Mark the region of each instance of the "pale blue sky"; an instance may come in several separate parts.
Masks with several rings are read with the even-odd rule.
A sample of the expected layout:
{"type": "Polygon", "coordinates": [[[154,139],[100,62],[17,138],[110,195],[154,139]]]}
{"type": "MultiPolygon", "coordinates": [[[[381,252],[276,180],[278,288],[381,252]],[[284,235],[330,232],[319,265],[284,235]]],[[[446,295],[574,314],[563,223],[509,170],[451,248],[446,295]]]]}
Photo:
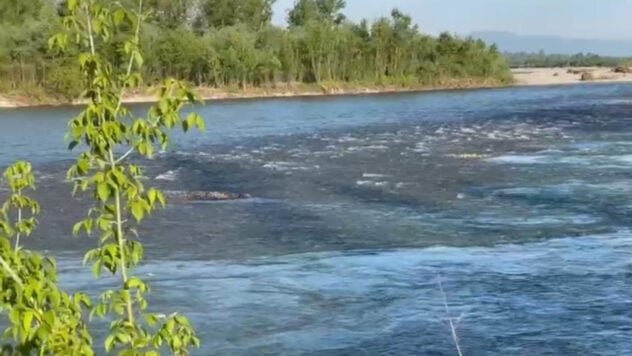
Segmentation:
{"type": "MultiPolygon", "coordinates": [[[[393,7],[397,7],[413,16],[415,21],[424,32],[435,34],[445,30],[465,35],[475,31],[507,31],[520,34],[553,35],[565,37],[613,39],[632,39],[632,0],[347,0],[346,15],[355,20],[362,18],[372,19],[389,13],[393,7]]],[[[295,0],[276,0],[274,22],[278,24],[285,23],[285,17],[295,0]]]]}

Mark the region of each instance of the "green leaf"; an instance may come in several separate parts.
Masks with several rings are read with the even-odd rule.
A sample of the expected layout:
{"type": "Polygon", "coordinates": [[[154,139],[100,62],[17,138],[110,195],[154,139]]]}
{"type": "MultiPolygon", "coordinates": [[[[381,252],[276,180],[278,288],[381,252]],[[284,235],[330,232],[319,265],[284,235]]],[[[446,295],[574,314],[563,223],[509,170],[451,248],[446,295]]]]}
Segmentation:
{"type": "Polygon", "coordinates": [[[114,348],[116,344],[115,343],[115,335],[110,335],[106,338],[105,343],[105,349],[107,353],[111,352],[114,348]]]}
{"type": "Polygon", "coordinates": [[[86,219],[84,222],[84,227],[87,233],[90,234],[92,233],[93,223],[93,219],[86,219]]]}
{"type": "Polygon", "coordinates": [[[84,222],[83,221],[77,222],[79,223],[74,224],[73,229],[73,234],[74,236],[78,236],[80,232],[82,227],[84,226],[84,222]]]}
{"type": "Polygon", "coordinates": [[[110,197],[111,191],[109,187],[106,183],[102,183],[97,186],[97,191],[99,199],[103,202],[106,202],[110,197]]]}
{"type": "Polygon", "coordinates": [[[33,312],[28,311],[24,313],[23,318],[23,328],[25,332],[29,333],[33,325],[32,323],[33,317],[33,312]]]}
{"type": "Polygon", "coordinates": [[[93,263],[92,270],[93,276],[98,279],[99,278],[100,278],[102,270],[102,265],[101,261],[97,261],[93,263]]]}
{"type": "Polygon", "coordinates": [[[114,24],[117,26],[119,26],[124,20],[126,16],[125,10],[121,9],[117,9],[113,14],[114,24]]]}
{"type": "Polygon", "coordinates": [[[137,277],[131,277],[127,282],[125,286],[126,289],[138,289],[139,291],[145,293],[148,289],[148,287],[146,283],[137,277]]]}
{"type": "Polygon", "coordinates": [[[165,207],[166,205],[166,199],[163,193],[159,191],[157,193],[157,198],[159,201],[162,207],[165,207]]]}
{"type": "Polygon", "coordinates": [[[185,317],[183,316],[176,316],[175,319],[178,324],[185,326],[189,328],[191,327],[190,321],[185,317]]]}
{"type": "Polygon", "coordinates": [[[175,336],[174,335],[172,340],[171,341],[171,346],[173,351],[178,350],[182,347],[182,343],[179,337],[175,336]]]}
{"type": "Polygon", "coordinates": [[[131,206],[131,211],[135,219],[139,222],[144,218],[144,213],[143,209],[141,205],[137,203],[136,203],[131,206]]]}
{"type": "Polygon", "coordinates": [[[156,189],[153,189],[153,188],[149,190],[147,195],[148,195],[149,200],[150,204],[151,205],[153,206],[157,198],[157,193],[156,189]]]}
{"type": "Polygon", "coordinates": [[[201,116],[197,115],[196,126],[197,124],[198,128],[201,132],[205,132],[206,128],[205,127],[205,122],[203,118],[201,116]]]}
{"type": "Polygon", "coordinates": [[[152,327],[158,323],[159,319],[157,315],[151,313],[147,313],[146,315],[145,313],[145,318],[149,326],[152,327]]]}
{"type": "Polygon", "coordinates": [[[138,51],[134,51],[133,53],[133,57],[135,62],[138,67],[142,67],[143,63],[144,63],[143,58],[140,52],[138,51]]]}

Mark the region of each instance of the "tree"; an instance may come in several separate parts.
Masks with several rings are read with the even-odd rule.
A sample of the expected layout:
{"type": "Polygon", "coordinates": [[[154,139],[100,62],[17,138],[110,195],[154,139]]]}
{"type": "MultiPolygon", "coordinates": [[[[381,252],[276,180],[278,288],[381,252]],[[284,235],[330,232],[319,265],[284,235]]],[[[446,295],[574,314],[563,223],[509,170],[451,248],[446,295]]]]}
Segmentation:
{"type": "Polygon", "coordinates": [[[301,47],[301,35],[294,29],[284,32],[281,41],[281,46],[279,50],[279,58],[283,75],[283,81],[290,83],[297,81],[303,81],[303,66],[301,60],[301,55],[300,51],[301,47]]]}
{"type": "MultiPolygon", "coordinates": [[[[422,33],[409,15],[395,8],[386,16],[371,22],[366,20],[356,23],[345,19],[343,13],[345,2],[341,0],[295,0],[294,7],[288,14],[289,28],[281,28],[270,23],[273,0],[144,0],[151,13],[141,32],[141,47],[146,54],[143,72],[149,85],[157,85],[170,76],[202,86],[221,87],[239,86],[243,88],[261,86],[267,87],[296,82],[316,83],[324,81],[345,82],[360,82],[364,85],[430,86],[461,81],[472,83],[506,82],[511,77],[503,56],[482,42],[445,33],[436,38],[422,33]]],[[[0,24],[5,31],[0,31],[0,90],[32,91],[44,88],[46,95],[70,99],[78,96],[77,72],[71,69],[74,56],[70,53],[52,55],[46,51],[46,38],[61,26],[61,16],[68,11],[56,11],[52,1],[44,3],[40,11],[14,1],[5,3],[12,5],[10,12],[24,16],[24,25],[0,24]]],[[[126,69],[125,41],[135,31],[132,26],[123,22],[118,31],[100,45],[103,54],[116,70],[126,69]]],[[[522,61],[544,66],[559,60],[565,63],[601,63],[599,57],[592,55],[581,55],[562,57],[536,56],[522,61]]],[[[110,7],[120,3],[97,0],[110,7]]],[[[120,0],[122,4],[132,4],[137,0],[120,0]]]]}
{"type": "Polygon", "coordinates": [[[345,0],[296,0],[294,6],[290,11],[288,15],[288,23],[292,26],[305,26],[310,21],[325,21],[339,24],[346,18],[341,12],[346,6],[345,0]]]}
{"type": "Polygon", "coordinates": [[[0,2],[0,43],[4,43],[2,56],[4,57],[4,81],[9,82],[9,87],[15,89],[23,85],[36,86],[42,83],[46,71],[47,53],[47,38],[59,29],[60,22],[55,9],[51,2],[39,0],[29,1],[6,0],[0,2]]]}
{"type": "Polygon", "coordinates": [[[559,54],[547,54],[542,51],[537,53],[505,53],[504,55],[507,59],[512,67],[587,67],[594,66],[605,67],[628,66],[624,63],[631,60],[628,58],[601,56],[589,53],[579,53],[571,55],[559,54]]]}
{"type": "Polygon", "coordinates": [[[36,188],[31,163],[21,161],[13,164],[3,173],[4,182],[11,191],[11,195],[3,205],[0,214],[0,312],[2,316],[8,316],[9,323],[3,337],[2,354],[6,355],[57,354],[70,354],[93,355],[92,338],[83,319],[85,310],[91,307],[90,298],[84,293],[69,294],[58,287],[57,267],[54,260],[23,248],[21,239],[28,237],[38,226],[37,216],[40,210],[39,204],[27,194],[36,188]]]}
{"type": "Polygon", "coordinates": [[[157,24],[162,28],[167,28],[174,29],[185,25],[188,20],[188,14],[194,4],[194,0],[148,0],[147,7],[153,11],[152,16],[157,24]]]}
{"type": "Polygon", "coordinates": [[[329,69],[331,68],[330,56],[335,45],[335,33],[329,23],[314,20],[310,20],[306,25],[303,39],[307,57],[310,64],[311,72],[311,76],[316,83],[320,83],[326,73],[329,73],[328,80],[332,79],[329,69]]]}
{"type": "Polygon", "coordinates": [[[377,80],[381,80],[390,75],[389,61],[392,43],[391,40],[393,37],[392,28],[388,18],[382,17],[373,24],[371,31],[371,37],[373,41],[374,51],[374,59],[375,77],[377,80]]]}
{"type": "Polygon", "coordinates": [[[16,25],[22,24],[24,20],[37,18],[41,10],[41,9],[52,6],[51,1],[41,0],[31,0],[27,1],[19,0],[4,0],[0,2],[0,23],[5,23],[16,25]]]}
{"type": "Polygon", "coordinates": [[[221,28],[240,24],[244,24],[253,30],[257,30],[270,23],[272,16],[272,6],[276,0],[202,0],[200,13],[202,20],[198,19],[198,23],[206,23],[207,26],[213,28],[221,28]]]}
{"type": "Polygon", "coordinates": [[[204,123],[199,115],[192,113],[184,120],[179,111],[186,105],[196,101],[196,96],[184,83],[168,78],[160,88],[159,100],[144,117],[137,117],[124,106],[123,97],[126,90],[137,88],[142,82],[141,70],[144,62],[139,43],[141,26],[147,15],[141,6],[135,11],[96,0],[74,0],[67,3],[69,16],[64,20],[65,30],[50,38],[50,46],[62,52],[74,45],[85,98],[88,103],[82,112],[69,123],[69,150],[78,149],[83,151],[68,171],[68,180],[74,183],[74,192],[88,193],[95,201],[86,218],[74,225],[73,232],[99,235],[98,246],[86,253],[85,262],[91,263],[95,278],[106,272],[120,279],[119,287],[105,291],[94,304],[85,293],[68,294],[58,287],[56,264],[54,260],[23,249],[20,240],[29,236],[37,226],[38,203],[26,194],[35,187],[31,164],[19,161],[7,169],[4,176],[12,194],[0,211],[0,313],[9,319],[9,325],[3,334],[2,354],[45,355],[91,355],[95,353],[85,319],[86,311],[110,321],[110,329],[105,341],[105,351],[126,355],[157,355],[165,349],[176,355],[187,355],[190,347],[199,345],[199,341],[188,319],[175,313],[166,316],[147,312],[149,285],[134,273],[134,268],[143,261],[144,249],[137,237],[136,227],[146,216],[165,204],[164,194],[155,188],[147,188],[142,180],[143,168],[127,161],[132,153],[147,158],[152,156],[158,147],[165,149],[169,142],[168,130],[180,125],[185,132],[194,127],[204,129],[204,123]],[[124,41],[123,52],[128,59],[126,67],[119,68],[110,61],[107,44],[129,26],[135,30],[124,41]]]}

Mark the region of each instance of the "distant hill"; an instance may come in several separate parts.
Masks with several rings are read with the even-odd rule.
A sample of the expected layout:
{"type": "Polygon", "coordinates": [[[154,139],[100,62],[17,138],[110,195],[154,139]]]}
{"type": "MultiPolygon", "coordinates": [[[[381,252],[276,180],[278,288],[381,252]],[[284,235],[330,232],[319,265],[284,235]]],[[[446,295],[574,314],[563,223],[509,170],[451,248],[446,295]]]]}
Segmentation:
{"type": "Polygon", "coordinates": [[[564,54],[587,53],[592,53],[604,56],[621,57],[628,57],[632,56],[632,39],[628,40],[576,39],[551,36],[525,35],[521,35],[505,32],[484,31],[486,32],[475,32],[471,34],[472,37],[479,38],[489,43],[495,43],[501,51],[514,53],[521,52],[535,53],[541,50],[547,53],[564,54]]]}

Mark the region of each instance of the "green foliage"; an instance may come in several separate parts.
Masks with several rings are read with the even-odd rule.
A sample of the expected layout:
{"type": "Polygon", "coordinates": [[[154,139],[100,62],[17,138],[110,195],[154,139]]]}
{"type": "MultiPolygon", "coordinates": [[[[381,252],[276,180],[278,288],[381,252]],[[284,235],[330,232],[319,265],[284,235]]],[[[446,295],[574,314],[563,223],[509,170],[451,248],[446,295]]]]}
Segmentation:
{"type": "MultiPolygon", "coordinates": [[[[167,350],[176,355],[188,355],[190,347],[199,346],[199,341],[189,319],[176,313],[168,315],[148,313],[147,295],[150,291],[149,284],[134,274],[134,270],[143,260],[144,248],[138,239],[136,228],[149,214],[166,204],[164,193],[154,188],[146,187],[141,179],[143,168],[127,161],[132,153],[149,159],[159,147],[163,149],[169,144],[169,130],[179,126],[185,132],[194,127],[204,131],[204,122],[198,114],[191,113],[184,119],[179,113],[185,105],[196,102],[196,95],[183,83],[173,79],[166,79],[158,91],[159,101],[142,117],[135,117],[122,103],[124,92],[142,84],[141,70],[144,61],[140,48],[140,30],[147,13],[143,12],[141,0],[137,11],[130,11],[118,4],[97,0],[68,0],[63,23],[65,30],[50,38],[49,44],[62,55],[69,52],[77,54],[76,79],[83,89],[82,96],[88,103],[84,111],[70,121],[69,148],[84,150],[68,172],[68,178],[75,183],[75,192],[91,192],[94,202],[85,219],[75,225],[74,234],[85,232],[99,237],[98,246],[85,254],[85,262],[90,263],[97,279],[104,272],[120,278],[120,288],[105,291],[94,305],[86,293],[68,294],[59,288],[56,263],[53,259],[22,249],[20,238],[30,236],[37,226],[38,203],[24,193],[35,189],[35,181],[30,163],[17,162],[6,170],[4,178],[12,193],[0,210],[0,314],[8,319],[9,326],[3,334],[1,355],[94,355],[92,337],[86,325],[86,316],[96,316],[110,321],[110,328],[104,346],[106,352],[122,355],[158,355],[167,350]],[[110,48],[113,43],[120,43],[128,64],[122,70],[112,63],[110,48]],[[133,28],[131,36],[125,31],[133,28]]],[[[72,73],[73,67],[66,63],[63,67],[72,73]]]]}
{"type": "Polygon", "coordinates": [[[250,28],[256,30],[269,23],[272,17],[272,5],[276,0],[201,0],[200,11],[201,15],[197,20],[198,27],[204,24],[208,27],[213,28],[220,28],[242,24],[246,25],[250,28]]]}
{"type": "Polygon", "coordinates": [[[84,310],[91,307],[90,297],[82,293],[71,295],[59,289],[56,263],[53,259],[45,257],[37,253],[22,249],[20,242],[21,237],[30,236],[37,226],[37,215],[40,209],[37,202],[24,193],[35,188],[35,181],[30,163],[25,162],[16,162],[4,172],[4,181],[13,192],[3,205],[0,214],[0,315],[7,317],[11,325],[4,331],[2,338],[6,343],[2,348],[2,355],[22,354],[59,355],[79,354],[84,355],[93,355],[92,340],[84,320],[84,310]]]}
{"type": "Polygon", "coordinates": [[[193,0],[148,0],[146,6],[152,10],[152,14],[155,21],[160,27],[167,28],[176,28],[182,26],[187,22],[188,12],[194,3],[193,0]]]}
{"type": "Polygon", "coordinates": [[[580,53],[572,55],[554,54],[547,54],[542,51],[538,53],[505,53],[511,67],[518,68],[540,68],[563,67],[612,67],[620,65],[630,61],[630,58],[601,56],[596,54],[588,53],[580,53]]]}
{"type": "Polygon", "coordinates": [[[49,5],[46,0],[32,0],[28,1],[16,0],[4,0],[0,2],[0,22],[6,23],[19,24],[20,19],[27,18],[37,17],[41,9],[49,5]]]}
{"type": "Polygon", "coordinates": [[[366,20],[358,24],[347,21],[337,23],[331,18],[327,20],[310,19],[302,26],[292,26],[287,30],[268,25],[255,32],[245,25],[237,25],[211,30],[204,34],[196,36],[186,29],[165,30],[155,35],[150,42],[146,77],[155,82],[167,75],[192,82],[200,86],[225,87],[272,86],[282,83],[304,82],[311,83],[327,82],[381,84],[424,85],[436,85],[448,80],[488,79],[503,82],[511,79],[505,59],[493,48],[480,41],[468,38],[463,39],[448,34],[435,38],[420,33],[409,16],[395,10],[390,18],[382,18],[371,24],[366,20]]]}
{"type": "Polygon", "coordinates": [[[126,162],[130,154],[151,158],[157,148],[165,149],[169,142],[168,131],[180,125],[184,131],[194,127],[203,128],[203,120],[195,113],[184,119],[178,114],[185,105],[196,101],[196,95],[182,83],[172,79],[165,80],[159,91],[159,100],[144,117],[136,117],[122,103],[124,91],[138,87],[142,81],[141,71],[144,61],[140,48],[140,27],[147,14],[143,12],[142,0],[138,10],[133,12],[117,5],[93,0],[76,0],[67,2],[69,16],[64,19],[65,31],[51,38],[50,45],[63,51],[74,43],[78,51],[79,65],[85,88],[84,97],[88,102],[86,109],[70,122],[70,149],[83,149],[76,163],[68,170],[68,178],[75,183],[75,191],[90,192],[95,201],[86,218],[75,225],[73,233],[78,234],[82,231],[99,237],[98,247],[86,253],[85,262],[92,264],[92,270],[97,278],[104,272],[120,277],[120,288],[104,292],[92,311],[93,315],[111,320],[109,335],[104,343],[107,352],[115,351],[123,355],[156,355],[165,345],[173,354],[186,355],[190,346],[199,345],[199,341],[187,318],[176,314],[166,317],[148,313],[146,295],[150,290],[148,284],[133,274],[135,267],[144,260],[144,249],[137,237],[136,226],[166,201],[162,192],[145,186],[141,179],[143,172],[142,167],[126,162]],[[107,48],[127,28],[134,29],[131,35],[123,39],[123,51],[128,60],[123,70],[114,66],[108,58],[107,48]],[[117,155],[123,149],[125,153],[117,155]]]}
{"type": "Polygon", "coordinates": [[[48,79],[45,84],[45,89],[50,93],[58,93],[66,99],[66,100],[71,101],[79,97],[82,92],[82,84],[81,73],[76,67],[74,61],[64,58],[50,62],[52,65],[47,75],[48,79]]]}
{"type": "Polygon", "coordinates": [[[59,29],[59,20],[52,2],[39,0],[29,1],[6,0],[0,2],[0,47],[0,70],[1,80],[10,89],[33,86],[43,86],[44,78],[50,66],[50,58],[47,54],[47,38],[59,29]]]}
{"type": "MultiPolygon", "coordinates": [[[[423,34],[408,15],[396,9],[389,15],[372,22],[365,20],[357,23],[347,20],[343,13],[345,0],[297,0],[288,14],[288,29],[271,25],[273,0],[145,0],[148,13],[141,32],[145,64],[141,73],[149,85],[159,85],[168,77],[191,82],[196,85],[220,88],[272,87],[281,84],[336,82],[341,83],[363,83],[367,85],[394,84],[409,86],[437,85],[452,81],[486,80],[501,82],[511,79],[505,59],[496,50],[480,41],[444,34],[438,38],[423,34]]],[[[0,26],[10,30],[6,34],[0,33],[0,82],[11,89],[41,87],[69,98],[78,96],[77,74],[66,65],[75,53],[49,55],[43,41],[60,26],[62,21],[50,4],[37,14],[30,10],[23,13],[21,21],[28,26],[4,24],[0,19],[0,26]]],[[[125,39],[134,34],[134,27],[124,21],[116,34],[99,45],[101,53],[112,65],[112,72],[126,71],[125,39]]],[[[125,5],[135,0],[121,0],[125,5]]]]}
{"type": "Polygon", "coordinates": [[[340,12],[346,7],[346,0],[296,0],[294,6],[290,11],[288,15],[288,23],[292,26],[305,26],[311,21],[334,23],[340,24],[341,22],[345,20],[345,16],[340,12]]]}

